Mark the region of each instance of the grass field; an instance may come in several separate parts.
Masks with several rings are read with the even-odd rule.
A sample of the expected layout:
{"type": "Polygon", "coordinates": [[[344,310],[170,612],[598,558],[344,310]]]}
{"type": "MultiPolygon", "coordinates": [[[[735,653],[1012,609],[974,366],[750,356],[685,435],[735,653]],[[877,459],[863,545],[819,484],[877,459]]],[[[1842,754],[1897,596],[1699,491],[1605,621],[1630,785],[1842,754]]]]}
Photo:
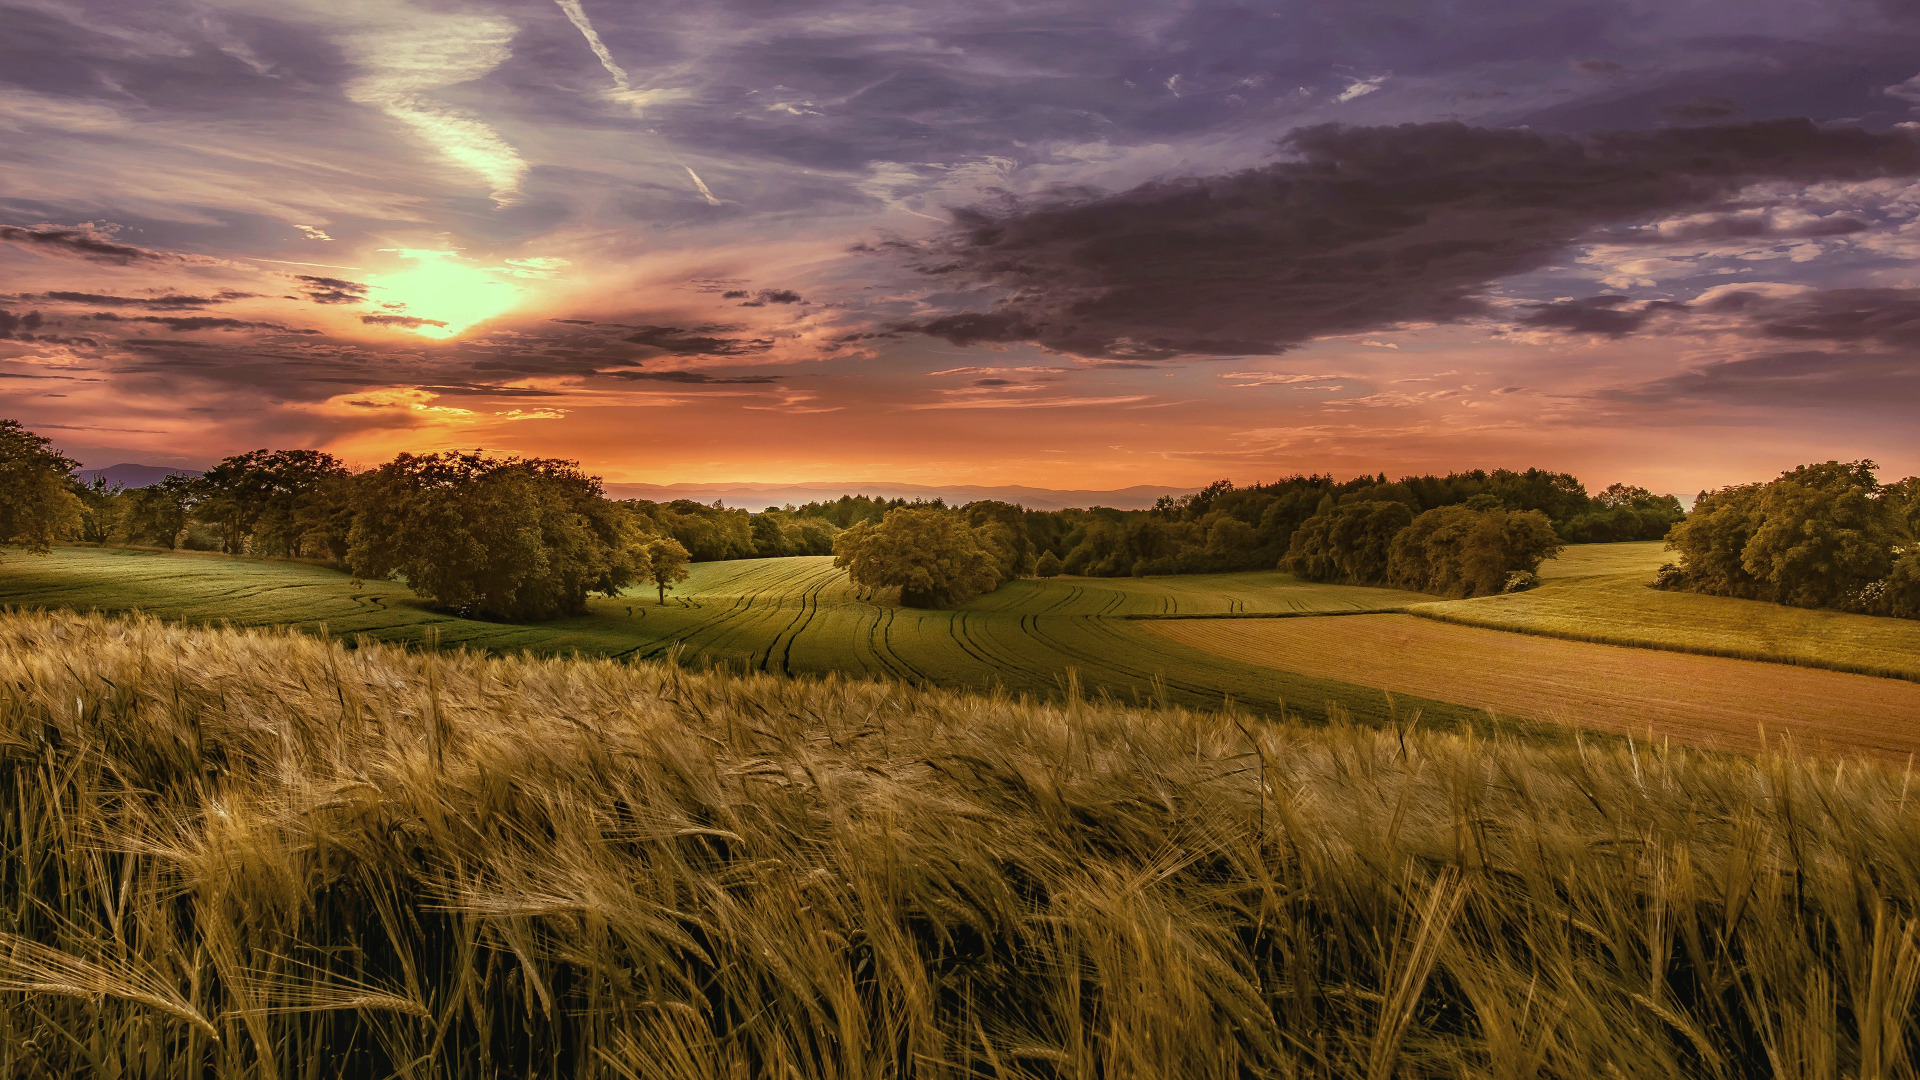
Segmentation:
{"type": "Polygon", "coordinates": [[[1571,546],[1541,568],[1542,586],[1525,593],[1416,605],[1413,613],[1473,625],[1610,643],[1755,659],[1920,680],[1920,621],[1873,617],[1647,588],[1658,566],[1675,558],[1661,542],[1571,546]]]}
{"type": "Polygon", "coordinates": [[[1513,716],[1623,734],[1669,738],[1688,745],[1747,751],[1759,748],[1761,731],[1770,739],[1791,738],[1801,749],[1872,755],[1903,763],[1920,751],[1920,683],[1786,665],[1556,639],[1438,622],[1408,615],[1384,614],[1341,618],[1161,621],[1145,624],[1168,639],[1239,660],[1411,694],[1436,696],[1513,716]]]}
{"type": "Polygon", "coordinates": [[[1908,774],[1870,763],[1698,754],[1677,747],[1539,743],[1071,702],[1055,706],[879,682],[708,674],[666,665],[425,651],[57,613],[0,616],[0,1075],[38,1080],[312,1080],[318,1078],[653,1080],[1220,1080],[1912,1078],[1920,1043],[1920,823],[1908,774]]]}
{"type": "Polygon", "coordinates": [[[396,582],[369,582],[356,591],[345,574],[315,566],[204,555],[69,547],[42,558],[8,554],[0,565],[0,605],[119,612],[137,610],[186,622],[319,627],[339,636],[513,650],[654,659],[675,655],[684,662],[779,674],[841,673],[892,677],[939,686],[1004,689],[1044,697],[1059,697],[1071,670],[1089,693],[1105,692],[1127,702],[1158,700],[1197,707],[1218,706],[1226,695],[1257,711],[1273,711],[1280,703],[1317,712],[1331,700],[1366,722],[1384,721],[1419,707],[1427,722],[1447,725],[1478,716],[1470,707],[1411,698],[1391,708],[1381,691],[1225,659],[1151,634],[1128,615],[1226,614],[1358,611],[1397,607],[1424,598],[1415,593],[1302,582],[1277,572],[1160,578],[1015,581],[957,611],[926,611],[861,600],[827,556],[701,563],[663,608],[648,591],[612,600],[594,599],[590,616],[530,626],[462,619],[431,610],[396,582]]]}

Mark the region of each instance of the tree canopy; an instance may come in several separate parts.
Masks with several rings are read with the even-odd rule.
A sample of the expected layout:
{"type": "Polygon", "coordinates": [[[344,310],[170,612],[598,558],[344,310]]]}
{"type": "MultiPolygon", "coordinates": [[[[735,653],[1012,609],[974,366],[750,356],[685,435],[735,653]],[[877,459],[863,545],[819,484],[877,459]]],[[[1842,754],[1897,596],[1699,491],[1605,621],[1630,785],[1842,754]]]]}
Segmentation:
{"type": "Polygon", "coordinates": [[[915,607],[955,606],[998,587],[1004,579],[1004,568],[1013,557],[999,547],[994,525],[972,525],[957,511],[934,507],[890,509],[879,523],[861,522],[841,533],[836,543],[835,566],[846,568],[854,584],[870,588],[899,588],[901,604],[915,607]]]}
{"type": "Polygon", "coordinates": [[[75,490],[78,486],[72,475],[79,464],[54,450],[50,440],[25,429],[16,420],[0,419],[0,545],[18,545],[35,554],[49,553],[53,541],[64,538],[80,528],[84,506],[75,490]]]}
{"type": "Polygon", "coordinates": [[[354,572],[371,577],[403,576],[414,591],[456,611],[515,620],[539,620],[585,612],[588,593],[613,594],[636,581],[651,566],[646,537],[629,511],[602,498],[598,481],[579,472],[574,463],[552,459],[486,458],[474,452],[403,455],[360,478],[360,507],[353,521],[347,560],[354,572]]]}

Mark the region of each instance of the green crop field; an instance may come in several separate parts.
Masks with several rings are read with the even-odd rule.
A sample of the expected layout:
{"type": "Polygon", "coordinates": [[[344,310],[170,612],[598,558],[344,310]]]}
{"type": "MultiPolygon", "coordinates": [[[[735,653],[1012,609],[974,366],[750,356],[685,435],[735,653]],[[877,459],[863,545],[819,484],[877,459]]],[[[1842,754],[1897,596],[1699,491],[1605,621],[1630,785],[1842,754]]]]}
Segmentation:
{"type": "Polygon", "coordinates": [[[784,674],[847,673],[1046,697],[1064,694],[1070,671],[1090,694],[1107,693],[1124,702],[1159,700],[1191,706],[1218,706],[1227,695],[1252,710],[1271,711],[1281,702],[1315,716],[1332,700],[1360,719],[1377,722],[1421,708],[1424,723],[1448,724],[1484,715],[1464,706],[1404,697],[1390,704],[1383,691],[1234,661],[1154,635],[1128,616],[1333,613],[1396,609],[1423,597],[1400,591],[1307,583],[1277,572],[1141,579],[1066,579],[1015,582],[956,611],[917,610],[863,600],[827,556],[701,563],[663,607],[647,589],[614,599],[594,599],[588,616],[530,626],[460,618],[431,610],[397,582],[367,582],[358,589],[347,575],[317,566],[199,554],[68,547],[41,558],[8,553],[0,563],[0,605],[119,612],[137,610],[183,622],[297,626],[342,636],[415,643],[430,641],[500,652],[519,650],[654,659],[675,656],[682,662],[784,674]]]}
{"type": "Polygon", "coordinates": [[[1571,546],[1541,568],[1542,586],[1526,593],[1418,604],[1409,608],[1410,613],[1473,625],[1613,644],[1705,653],[1920,680],[1920,621],[1866,616],[1648,588],[1657,568],[1675,557],[1659,542],[1571,546]]]}

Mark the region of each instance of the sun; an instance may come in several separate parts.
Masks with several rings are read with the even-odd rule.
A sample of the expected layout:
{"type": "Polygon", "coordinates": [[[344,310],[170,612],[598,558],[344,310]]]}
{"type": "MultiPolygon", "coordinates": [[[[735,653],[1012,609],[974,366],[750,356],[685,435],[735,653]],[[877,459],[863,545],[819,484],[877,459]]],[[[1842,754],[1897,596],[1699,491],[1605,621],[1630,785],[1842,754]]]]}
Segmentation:
{"type": "Polygon", "coordinates": [[[369,281],[375,299],[392,307],[397,319],[392,323],[422,336],[440,339],[452,338],[471,327],[513,309],[521,299],[524,291],[500,270],[479,265],[456,252],[414,249],[384,249],[408,262],[406,268],[390,273],[373,275],[369,281]],[[410,325],[400,322],[401,318],[421,321],[410,325]]]}

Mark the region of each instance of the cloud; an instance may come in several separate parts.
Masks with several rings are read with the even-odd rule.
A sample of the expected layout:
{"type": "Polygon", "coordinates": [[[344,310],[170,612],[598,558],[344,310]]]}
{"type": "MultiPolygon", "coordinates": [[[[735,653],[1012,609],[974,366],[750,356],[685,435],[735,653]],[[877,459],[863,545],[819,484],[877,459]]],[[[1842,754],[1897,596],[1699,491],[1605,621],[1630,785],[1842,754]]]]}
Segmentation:
{"type": "Polygon", "coordinates": [[[613,79],[618,90],[627,91],[632,89],[627,72],[615,60],[589,19],[578,0],[555,0],[568,19],[582,34],[594,55],[613,79]]]}
{"type": "Polygon", "coordinates": [[[1085,407],[1107,405],[1124,405],[1148,400],[1151,395],[1129,395],[1123,396],[1057,398],[1034,399],[1028,398],[994,397],[953,400],[902,406],[908,411],[977,409],[1032,409],[1085,407]]]}
{"type": "Polygon", "coordinates": [[[1218,379],[1233,380],[1234,387],[1281,386],[1307,386],[1354,378],[1351,376],[1324,374],[1292,374],[1246,371],[1219,374],[1218,379]]]}
{"type": "Polygon", "coordinates": [[[1769,354],[1710,365],[1627,389],[1603,392],[1599,398],[1645,405],[1699,403],[1776,408],[1840,408],[1857,413],[1866,409],[1920,409],[1920,359],[1911,354],[1841,353],[1814,350],[1769,354]]]}
{"type": "MultiPolygon", "coordinates": [[[[787,305],[806,303],[800,293],[790,290],[765,289],[758,292],[753,299],[738,306],[745,307],[762,307],[768,304],[787,305]]],[[[745,290],[730,290],[722,294],[723,298],[733,298],[744,297],[748,295],[745,290]]]]}
{"type": "Polygon", "coordinates": [[[0,340],[12,340],[20,338],[31,340],[31,332],[37,330],[42,324],[42,317],[38,311],[29,312],[23,315],[17,315],[5,309],[0,309],[0,340]],[[21,332],[26,330],[27,334],[22,336],[21,332]]]}
{"type": "Polygon", "coordinates": [[[1601,133],[1580,137],[1439,123],[1376,127],[1320,126],[1296,130],[1284,142],[1298,159],[1230,175],[1150,183],[1113,195],[1087,194],[958,210],[952,230],[928,244],[905,244],[923,271],[938,278],[1007,291],[996,311],[937,316],[901,326],[958,343],[1030,341],[1067,354],[1118,359],[1277,353],[1309,340],[1413,323],[1449,323],[1489,313],[1481,294],[1493,281],[1542,268],[1597,229],[1674,213],[1721,209],[1734,194],[1765,181],[1853,180],[1920,173],[1920,141],[1906,134],[1819,127],[1807,120],[1773,120],[1733,126],[1601,133]]]}
{"type": "Polygon", "coordinates": [[[113,242],[107,238],[105,231],[91,226],[67,227],[49,226],[21,227],[0,225],[0,240],[35,250],[121,265],[184,261],[178,255],[153,251],[113,242]]]}
{"type": "Polygon", "coordinates": [[[716,376],[703,372],[674,370],[636,371],[623,370],[600,373],[617,378],[632,381],[659,381],[679,384],[700,385],[753,385],[777,383],[779,376],[736,376],[732,377],[716,376]]]}
{"type": "Polygon", "coordinates": [[[720,333],[734,331],[737,327],[717,325],[705,325],[691,328],[652,326],[641,327],[637,333],[623,339],[628,342],[645,346],[674,356],[734,356],[766,351],[774,346],[773,340],[763,338],[747,339],[714,336],[720,333]]]}
{"type": "Polygon", "coordinates": [[[318,227],[300,224],[293,226],[309,239],[324,241],[331,241],[335,239],[318,227]]]}
{"type": "Polygon", "coordinates": [[[1708,310],[1740,313],[1758,335],[1775,339],[1845,343],[1868,343],[1908,350],[1920,345],[1920,289],[1864,288],[1811,291],[1783,297],[1736,290],[1721,292],[1708,306],[1708,310]]]}
{"type": "Polygon", "coordinates": [[[409,329],[417,329],[427,326],[442,327],[449,325],[444,321],[406,315],[386,314],[367,314],[360,317],[361,322],[368,325],[391,326],[409,329]]]}
{"type": "Polygon", "coordinates": [[[154,297],[129,297],[92,293],[53,291],[39,294],[39,298],[45,301],[93,306],[141,308],[151,310],[181,310],[196,309],[242,299],[255,298],[258,294],[224,290],[213,296],[197,296],[173,294],[154,297]]]}
{"type": "Polygon", "coordinates": [[[93,321],[156,324],[176,332],[187,332],[214,329],[222,330],[257,329],[304,335],[319,335],[319,330],[289,327],[282,324],[207,316],[124,316],[100,311],[86,317],[93,321]]]}
{"type": "Polygon", "coordinates": [[[532,420],[563,419],[567,414],[567,410],[555,408],[539,408],[529,410],[515,409],[493,412],[494,416],[503,420],[513,421],[532,420]]]}
{"type": "Polygon", "coordinates": [[[519,29],[509,20],[469,12],[440,14],[414,9],[395,9],[384,23],[370,26],[348,39],[348,51],[365,72],[343,88],[349,100],[376,108],[405,127],[426,147],[487,183],[496,206],[512,205],[522,198],[521,186],[531,168],[518,151],[484,120],[435,96],[435,92],[481,77],[511,58],[509,46],[519,29]]]}
{"type": "Polygon", "coordinates": [[[1526,313],[1516,321],[1522,327],[1620,338],[1640,330],[1658,314],[1687,312],[1687,305],[1665,301],[1654,301],[1636,305],[1629,296],[1606,294],[1586,298],[1528,305],[1526,313]]]}
{"type": "Polygon", "coordinates": [[[1684,123],[1708,123],[1724,121],[1746,114],[1745,107],[1729,98],[1712,95],[1698,95],[1683,103],[1661,107],[1657,111],[1663,118],[1684,123]]]}
{"type": "Polygon", "coordinates": [[[301,288],[308,299],[317,304],[351,304],[364,302],[368,297],[369,285],[331,277],[303,275],[296,275],[295,280],[301,283],[301,288]]]}

